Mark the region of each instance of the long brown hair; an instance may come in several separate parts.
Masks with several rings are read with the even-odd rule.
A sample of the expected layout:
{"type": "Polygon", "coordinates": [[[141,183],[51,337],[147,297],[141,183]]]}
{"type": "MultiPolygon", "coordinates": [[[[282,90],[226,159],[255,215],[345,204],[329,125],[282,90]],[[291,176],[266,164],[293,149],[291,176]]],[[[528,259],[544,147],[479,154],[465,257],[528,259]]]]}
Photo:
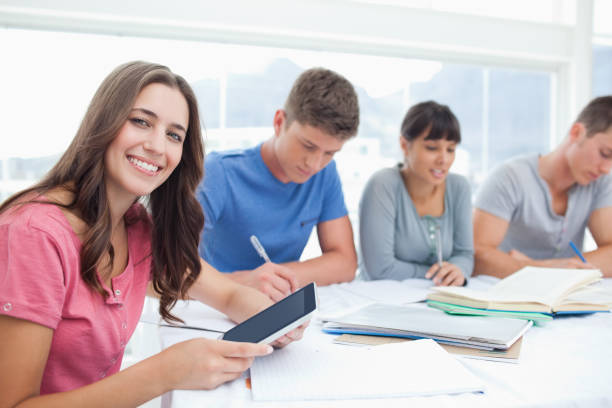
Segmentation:
{"type": "Polygon", "coordinates": [[[203,174],[204,151],[197,102],[193,91],[187,82],[164,66],[140,61],[135,61],[118,66],[102,83],[95,94],[76,134],[69,147],[56,164],[39,183],[10,197],[0,207],[0,213],[33,194],[39,196],[57,187],[68,189],[73,195],[73,201],[67,204],[51,203],[64,207],[79,216],[88,227],[84,236],[80,254],[81,276],[85,283],[104,297],[108,296],[97,277],[96,269],[104,255],[108,252],[112,265],[114,252],[111,242],[111,220],[108,200],[105,187],[105,151],[126,121],[137,97],[144,87],[153,83],[160,83],[179,90],[187,101],[189,112],[189,122],[180,163],[165,182],[149,195],[148,205],[152,218],[151,268],[153,287],[160,296],[160,313],[165,320],[181,320],[169,313],[178,298],[186,298],[186,292],[200,274],[201,266],[198,251],[199,236],[204,223],[204,217],[200,206],[195,197],[195,190],[203,174]]]}

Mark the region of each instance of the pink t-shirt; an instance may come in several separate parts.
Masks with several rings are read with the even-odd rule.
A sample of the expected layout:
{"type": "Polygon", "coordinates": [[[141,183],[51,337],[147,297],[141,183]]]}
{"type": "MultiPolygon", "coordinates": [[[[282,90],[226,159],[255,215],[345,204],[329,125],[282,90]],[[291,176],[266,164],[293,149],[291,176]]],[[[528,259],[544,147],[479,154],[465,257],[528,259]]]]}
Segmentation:
{"type": "Polygon", "coordinates": [[[80,275],[80,254],[81,243],[61,210],[56,205],[33,203],[12,209],[0,215],[0,314],[30,321],[54,329],[51,346],[40,389],[41,395],[74,389],[94,382],[119,371],[125,347],[137,324],[141,314],[150,273],[151,261],[150,253],[151,231],[145,209],[139,204],[135,204],[126,215],[126,219],[140,219],[127,227],[128,234],[129,262],[123,273],[112,279],[112,289],[104,286],[110,295],[106,300],[98,293],[86,286],[80,275]]]}

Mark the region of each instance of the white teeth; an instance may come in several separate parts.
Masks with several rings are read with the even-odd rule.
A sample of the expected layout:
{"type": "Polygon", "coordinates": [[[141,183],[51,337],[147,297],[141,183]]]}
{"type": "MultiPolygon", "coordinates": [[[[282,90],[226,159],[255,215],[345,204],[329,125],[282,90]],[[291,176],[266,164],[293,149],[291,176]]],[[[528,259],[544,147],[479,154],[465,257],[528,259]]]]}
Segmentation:
{"type": "Polygon", "coordinates": [[[133,157],[129,157],[128,160],[132,163],[145,170],[149,171],[154,172],[158,171],[159,167],[155,166],[139,160],[133,157]]]}

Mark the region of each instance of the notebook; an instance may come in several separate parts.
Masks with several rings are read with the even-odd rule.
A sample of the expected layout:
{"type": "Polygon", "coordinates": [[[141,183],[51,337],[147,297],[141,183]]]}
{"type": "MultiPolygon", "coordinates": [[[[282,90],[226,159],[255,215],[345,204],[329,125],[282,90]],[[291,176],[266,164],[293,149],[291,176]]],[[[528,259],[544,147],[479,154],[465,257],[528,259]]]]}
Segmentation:
{"type": "Polygon", "coordinates": [[[445,311],[446,313],[458,315],[483,316],[493,316],[511,318],[533,320],[536,325],[541,322],[553,320],[552,314],[532,312],[513,311],[482,309],[458,305],[430,300],[427,301],[428,306],[445,311]]]}
{"type": "Polygon", "coordinates": [[[498,349],[507,349],[531,327],[532,321],[483,316],[455,316],[447,314],[439,310],[428,308],[423,305],[408,305],[404,306],[374,303],[342,316],[331,319],[323,324],[323,332],[338,334],[360,334],[412,338],[429,338],[445,344],[458,345],[489,350],[498,349]]]}
{"type": "MultiPolygon", "coordinates": [[[[444,350],[451,354],[467,358],[479,359],[493,361],[511,363],[518,363],[520,355],[520,351],[522,346],[522,338],[519,338],[508,350],[484,350],[475,348],[441,344],[440,345],[444,350]]],[[[411,339],[381,336],[358,335],[348,334],[342,334],[334,339],[334,343],[353,346],[374,346],[391,343],[410,341],[415,341],[411,339]]]]}
{"type": "MultiPolygon", "coordinates": [[[[501,280],[486,291],[479,291],[464,287],[435,287],[428,297],[428,301],[440,302],[442,305],[431,304],[435,306],[443,306],[447,308],[451,305],[490,311],[507,311],[546,314],[550,315],[576,313],[588,313],[600,311],[609,311],[612,306],[612,291],[601,289],[593,284],[601,279],[602,275],[599,270],[546,268],[528,266],[501,280]]],[[[472,313],[467,308],[464,314],[476,314],[477,310],[472,313]]],[[[461,309],[457,308],[452,312],[461,313],[461,309]]]]}
{"type": "Polygon", "coordinates": [[[304,342],[296,342],[267,356],[256,358],[250,370],[253,401],[325,400],[425,396],[484,391],[484,384],[454,358],[432,340],[419,340],[417,341],[385,345],[368,348],[347,347],[330,344],[315,347],[304,342]]]}

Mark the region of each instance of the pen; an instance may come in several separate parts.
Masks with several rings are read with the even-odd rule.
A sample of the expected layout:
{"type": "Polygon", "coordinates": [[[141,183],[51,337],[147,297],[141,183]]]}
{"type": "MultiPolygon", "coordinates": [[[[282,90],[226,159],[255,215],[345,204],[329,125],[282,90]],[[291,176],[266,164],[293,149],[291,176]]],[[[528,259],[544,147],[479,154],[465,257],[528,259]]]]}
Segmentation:
{"type": "Polygon", "coordinates": [[[436,233],[436,240],[437,258],[437,262],[440,269],[442,266],[443,259],[442,258],[442,247],[441,234],[441,230],[439,225],[436,225],[435,231],[436,233]]]}
{"type": "Polygon", "coordinates": [[[584,257],[580,251],[572,241],[570,239],[569,244],[570,246],[576,254],[582,261],[582,262],[587,263],[586,259],[584,257]]]}
{"type": "Polygon", "coordinates": [[[266,262],[271,262],[271,261],[266,252],[264,248],[261,244],[258,239],[255,235],[251,235],[250,237],[250,241],[254,248],[257,252],[265,261],[266,262]]]}

